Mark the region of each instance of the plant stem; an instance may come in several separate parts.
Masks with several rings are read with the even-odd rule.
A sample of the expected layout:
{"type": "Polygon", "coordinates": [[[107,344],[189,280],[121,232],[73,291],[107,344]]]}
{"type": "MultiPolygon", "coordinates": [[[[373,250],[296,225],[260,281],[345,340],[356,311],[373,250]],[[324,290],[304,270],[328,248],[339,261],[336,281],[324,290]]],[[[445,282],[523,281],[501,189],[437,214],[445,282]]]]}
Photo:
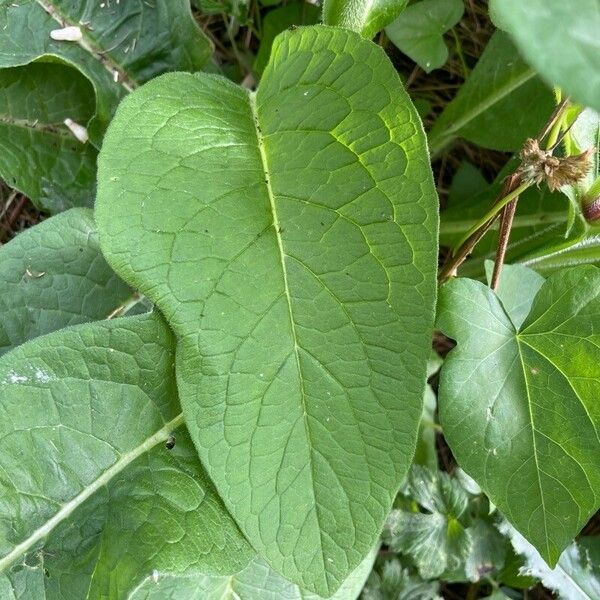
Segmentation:
{"type": "Polygon", "coordinates": [[[530,182],[522,182],[519,186],[510,191],[503,197],[499,199],[481,219],[473,225],[456,246],[455,254],[458,250],[477,230],[485,225],[489,220],[498,215],[499,212],[509,203],[519,196],[533,184],[530,182]]]}
{"type": "Polygon", "coordinates": [[[503,208],[501,218],[501,223],[493,273],[490,286],[492,290],[496,291],[499,284],[501,274],[507,249],[517,204],[519,198],[515,198],[503,208]]]}

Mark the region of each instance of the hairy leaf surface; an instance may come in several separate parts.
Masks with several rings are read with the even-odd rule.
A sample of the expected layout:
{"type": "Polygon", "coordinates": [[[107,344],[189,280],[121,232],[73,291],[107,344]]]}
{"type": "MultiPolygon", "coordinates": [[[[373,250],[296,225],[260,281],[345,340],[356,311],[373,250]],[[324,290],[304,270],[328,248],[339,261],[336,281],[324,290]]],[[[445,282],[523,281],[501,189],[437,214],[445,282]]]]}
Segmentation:
{"type": "Polygon", "coordinates": [[[524,3],[519,0],[492,0],[490,6],[491,14],[497,26],[509,33],[526,59],[550,85],[557,85],[577,101],[600,111],[600,37],[596,34],[600,29],[600,5],[598,0],[580,0],[576,3],[566,2],[562,0],[534,0],[524,3]]]}
{"type": "Polygon", "coordinates": [[[49,219],[21,233],[14,239],[0,248],[0,355],[32,338],[69,326],[90,321],[106,319],[129,300],[134,300],[132,291],[112,270],[101,255],[92,212],[88,209],[73,209],[49,219]]]}
{"type": "MultiPolygon", "coordinates": [[[[550,277],[540,288],[522,325],[516,326],[523,314],[518,307],[503,306],[501,299],[481,283],[464,279],[453,280],[441,289],[438,311],[438,327],[457,342],[457,348],[450,353],[442,368],[439,395],[440,418],[445,436],[461,467],[475,480],[515,527],[532,543],[551,566],[555,565],[561,553],[600,505],[600,407],[597,401],[600,390],[599,346],[600,342],[600,272],[595,266],[564,270],[550,277]]],[[[522,294],[535,293],[535,285],[531,288],[523,287],[522,294]]]]}
{"type": "Polygon", "coordinates": [[[96,213],[104,254],[117,272],[158,304],[178,336],[178,384],[187,423],[201,457],[226,504],[259,553],[285,577],[322,595],[332,594],[372,548],[414,452],[429,353],[436,264],[436,200],[420,121],[382,49],[347,30],[318,26],[285,33],[275,41],[270,62],[256,95],[213,75],[172,75],[157,79],[123,102],[102,148],[96,213]]]}
{"type": "Polygon", "coordinates": [[[134,587],[152,573],[198,573],[227,574],[240,570],[252,553],[201,469],[194,447],[187,435],[177,401],[174,372],[174,341],[168,327],[155,314],[80,325],[44,336],[23,345],[0,359],[0,438],[3,449],[0,460],[0,589],[18,589],[26,578],[26,590],[41,589],[40,595],[26,593],[25,598],[127,598],[134,587]],[[172,435],[176,446],[170,450],[164,444],[172,435]]]}
{"type": "Polygon", "coordinates": [[[358,32],[367,38],[373,38],[377,32],[393,21],[406,7],[409,0],[323,0],[323,22],[328,25],[341,26],[358,32]]]}
{"type": "Polygon", "coordinates": [[[536,136],[553,109],[554,99],[551,90],[537,77],[535,72],[519,56],[515,47],[504,32],[495,32],[474,69],[453,100],[447,106],[435,123],[429,135],[431,152],[434,156],[459,136],[484,147],[504,151],[514,151],[519,149],[526,138],[536,136]]]}

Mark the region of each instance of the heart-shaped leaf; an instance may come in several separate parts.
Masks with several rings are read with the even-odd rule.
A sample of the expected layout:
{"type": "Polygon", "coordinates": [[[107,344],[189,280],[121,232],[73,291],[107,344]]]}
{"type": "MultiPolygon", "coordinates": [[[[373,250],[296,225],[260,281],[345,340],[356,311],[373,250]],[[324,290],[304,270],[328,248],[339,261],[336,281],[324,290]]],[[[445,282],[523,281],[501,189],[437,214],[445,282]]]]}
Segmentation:
{"type": "Polygon", "coordinates": [[[0,248],[0,355],[32,338],[72,325],[119,315],[136,300],[134,292],[115,275],[100,253],[92,211],[88,209],[73,209],[49,219],[21,233],[7,244],[0,248]]]}
{"type": "MultiPolygon", "coordinates": [[[[553,567],[561,553],[600,505],[600,406],[597,401],[600,393],[600,364],[598,360],[600,339],[600,271],[595,266],[558,271],[541,286],[522,325],[516,325],[523,315],[520,306],[504,307],[500,298],[479,282],[463,279],[451,281],[441,289],[438,311],[438,327],[457,342],[457,348],[452,351],[442,367],[439,394],[440,420],[447,440],[459,464],[481,487],[507,518],[539,551],[542,557],[553,567]]],[[[522,288],[522,294],[535,294],[535,286],[522,288]]]]}
{"type": "Polygon", "coordinates": [[[54,212],[73,206],[91,205],[94,197],[95,151],[89,144],[79,142],[63,121],[68,118],[84,129],[82,135],[89,134],[91,143],[99,147],[103,133],[122,97],[133,88],[167,70],[197,71],[208,61],[212,45],[192,19],[188,0],[154,0],[150,2],[115,1],[95,2],[60,0],[8,0],[0,3],[0,68],[20,67],[2,72],[0,84],[0,177],[27,195],[41,208],[54,212]],[[66,27],[72,28],[72,41],[56,39],[66,27]]]}
{"type": "Polygon", "coordinates": [[[177,401],[174,372],[174,341],[168,327],[154,314],[75,326],[28,342],[0,359],[0,437],[2,444],[0,464],[0,585],[17,590],[25,584],[30,598],[104,598],[125,599],[145,577],[187,573],[229,574],[237,571],[249,561],[252,552],[201,470],[195,450],[187,435],[177,401]]]}
{"type": "Polygon", "coordinates": [[[411,58],[428,73],[444,65],[448,58],[448,50],[442,36],[460,21],[464,11],[464,5],[462,0],[422,0],[411,5],[392,23],[386,29],[386,33],[390,39],[400,50],[411,58]]]}
{"type": "Polygon", "coordinates": [[[437,205],[423,132],[417,115],[382,49],[351,31],[315,25],[279,35],[256,95],[222,78],[205,75],[169,75],[155,80],[125,100],[108,132],[101,155],[96,213],[103,251],[116,271],[159,306],[178,336],[178,385],[188,427],[205,465],[224,500],[252,544],[277,572],[320,595],[331,595],[373,547],[414,451],[424,391],[435,292],[437,205]]]}

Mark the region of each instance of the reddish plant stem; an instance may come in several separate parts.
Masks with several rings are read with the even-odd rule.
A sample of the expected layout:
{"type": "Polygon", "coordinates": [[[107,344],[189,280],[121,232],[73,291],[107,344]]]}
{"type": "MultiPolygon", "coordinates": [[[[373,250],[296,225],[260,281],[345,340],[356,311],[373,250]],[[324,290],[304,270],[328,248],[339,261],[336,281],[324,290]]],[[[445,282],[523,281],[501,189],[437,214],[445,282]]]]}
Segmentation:
{"type": "Polygon", "coordinates": [[[496,253],[493,273],[490,286],[492,290],[496,290],[498,286],[507,249],[511,230],[518,201],[518,197],[509,203],[502,209],[500,229],[497,249],[496,253]]]}

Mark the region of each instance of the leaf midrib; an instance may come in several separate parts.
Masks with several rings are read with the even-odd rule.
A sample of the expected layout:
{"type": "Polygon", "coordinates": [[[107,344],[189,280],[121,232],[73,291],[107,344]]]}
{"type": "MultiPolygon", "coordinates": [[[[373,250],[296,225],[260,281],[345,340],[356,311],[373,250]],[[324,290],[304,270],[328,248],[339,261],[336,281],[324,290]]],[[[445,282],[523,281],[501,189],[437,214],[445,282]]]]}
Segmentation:
{"type": "Polygon", "coordinates": [[[81,505],[96,492],[107,484],[137,458],[168,438],[176,428],[184,423],[183,414],[180,413],[153,434],[145,439],[142,443],[124,454],[118,460],[87,487],[71,500],[64,504],[58,512],[30,535],[26,540],[14,547],[12,551],[0,559],[0,574],[22,555],[26,553],[49,534],[62,522],[66,519],[81,505]]]}
{"type": "Polygon", "coordinates": [[[533,458],[535,463],[535,467],[537,480],[543,514],[543,519],[544,536],[546,547],[546,558],[550,558],[550,553],[548,531],[548,525],[546,515],[546,509],[540,474],[540,470],[536,440],[536,429],[533,414],[531,398],[527,376],[525,363],[521,347],[521,342],[517,332],[515,338],[520,362],[522,368],[525,388],[527,399],[527,406],[531,427],[533,451],[533,458]]]}
{"type": "Polygon", "coordinates": [[[77,141],[73,134],[68,131],[61,123],[43,123],[38,120],[32,121],[28,119],[17,119],[9,115],[0,114],[0,125],[4,125],[41,133],[54,136],[63,139],[72,139],[73,141],[77,141]]]}
{"type": "MultiPolygon", "coordinates": [[[[96,48],[94,43],[86,34],[85,27],[80,24],[69,19],[59,11],[59,9],[53,2],[46,0],[35,0],[42,9],[62,27],[66,25],[79,27],[82,33],[82,39],[77,44],[98,62],[113,76],[116,70],[119,74],[119,79],[118,83],[129,93],[138,86],[138,82],[134,80],[121,64],[120,64],[107,52],[96,48]]],[[[71,42],[62,42],[65,43],[73,43],[71,42]]]]}
{"type": "MultiPolygon", "coordinates": [[[[256,100],[256,92],[248,92],[249,105],[256,135],[258,148],[268,196],[273,219],[273,225],[277,241],[284,285],[284,294],[286,298],[294,347],[293,351],[295,359],[301,391],[301,396],[303,415],[303,420],[307,441],[311,443],[311,436],[307,416],[306,395],[300,362],[299,349],[297,338],[296,326],[293,314],[292,303],[285,262],[286,254],[283,245],[283,241],[280,233],[281,229],[277,212],[266,150],[258,115],[256,100]]],[[[314,478],[314,468],[311,449],[309,446],[308,451],[309,469],[311,480],[311,490],[314,502],[315,515],[319,528],[320,557],[324,557],[323,551],[322,528],[320,523],[318,503],[316,500],[314,478]]]]}

